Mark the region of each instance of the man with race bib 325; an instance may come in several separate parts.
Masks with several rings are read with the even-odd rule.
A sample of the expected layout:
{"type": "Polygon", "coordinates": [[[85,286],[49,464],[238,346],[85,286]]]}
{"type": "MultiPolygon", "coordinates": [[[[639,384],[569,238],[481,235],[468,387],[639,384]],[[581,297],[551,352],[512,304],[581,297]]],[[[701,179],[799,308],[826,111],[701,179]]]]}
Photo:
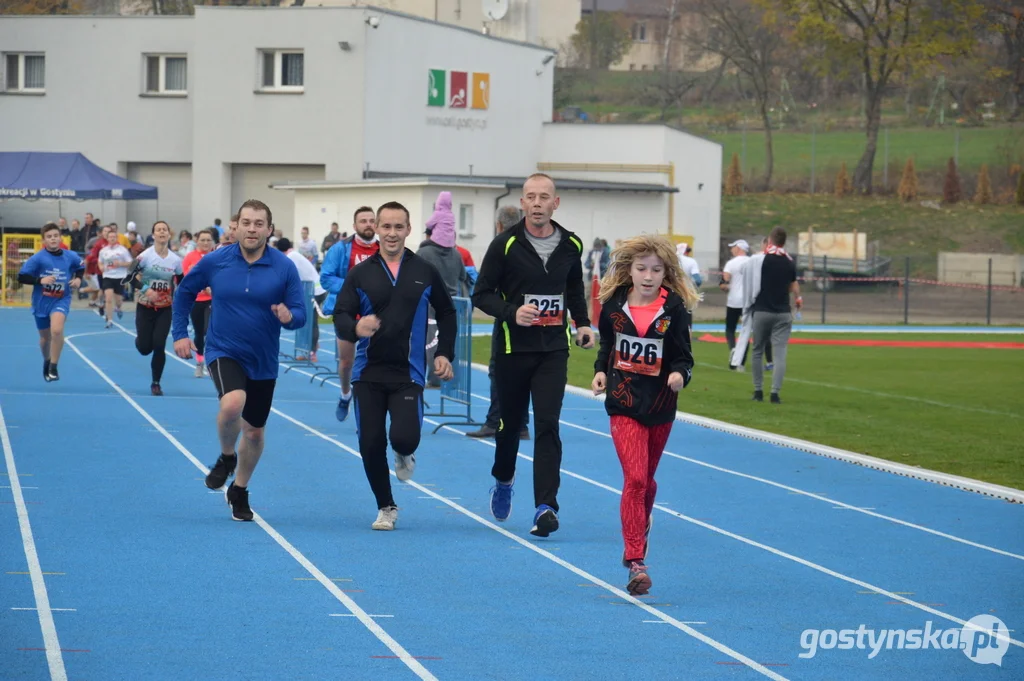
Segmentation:
{"type": "Polygon", "coordinates": [[[562,445],[559,435],[559,420],[567,377],[567,365],[572,335],[568,326],[568,311],[577,327],[575,342],[585,348],[593,348],[594,336],[587,313],[582,271],[582,240],[550,219],[560,203],[553,179],[540,173],[527,177],[520,202],[526,218],[490,242],[473,295],[474,305],[500,322],[494,329],[495,375],[500,402],[501,422],[497,434],[490,507],[493,516],[501,522],[509,518],[522,418],[532,396],[535,422],[534,485],[535,516],[531,535],[545,537],[559,528],[557,494],[559,488],[562,445]]]}

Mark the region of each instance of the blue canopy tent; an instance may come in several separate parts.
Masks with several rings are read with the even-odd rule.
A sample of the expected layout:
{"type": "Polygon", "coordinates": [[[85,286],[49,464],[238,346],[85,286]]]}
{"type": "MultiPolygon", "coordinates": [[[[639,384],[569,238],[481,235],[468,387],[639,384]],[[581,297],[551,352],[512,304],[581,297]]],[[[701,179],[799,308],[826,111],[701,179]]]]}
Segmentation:
{"type": "Polygon", "coordinates": [[[97,166],[80,153],[48,152],[0,152],[0,199],[10,199],[15,198],[29,200],[48,199],[69,200],[157,200],[158,188],[128,180],[97,166]]]}

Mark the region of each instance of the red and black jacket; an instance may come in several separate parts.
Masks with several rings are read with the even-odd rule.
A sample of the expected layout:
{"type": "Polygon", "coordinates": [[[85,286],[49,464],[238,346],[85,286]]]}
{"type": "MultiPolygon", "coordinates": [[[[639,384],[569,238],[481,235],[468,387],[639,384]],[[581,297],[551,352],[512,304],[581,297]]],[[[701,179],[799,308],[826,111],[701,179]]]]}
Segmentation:
{"type": "Polygon", "coordinates": [[[686,385],[690,382],[694,365],[689,330],[691,318],[680,296],[667,290],[667,298],[643,336],[639,335],[629,312],[627,297],[631,286],[623,286],[603,305],[599,322],[600,344],[594,372],[603,372],[607,375],[605,407],[608,414],[628,416],[647,426],[663,424],[675,419],[678,394],[666,385],[671,372],[680,372],[686,385]]]}

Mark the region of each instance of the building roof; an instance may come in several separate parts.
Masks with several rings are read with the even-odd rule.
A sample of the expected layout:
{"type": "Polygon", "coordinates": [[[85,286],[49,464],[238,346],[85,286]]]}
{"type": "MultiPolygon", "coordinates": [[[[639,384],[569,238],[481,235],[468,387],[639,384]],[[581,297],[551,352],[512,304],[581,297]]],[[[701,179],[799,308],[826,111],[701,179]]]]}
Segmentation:
{"type": "MultiPolygon", "coordinates": [[[[366,171],[362,180],[350,181],[293,181],[269,185],[274,189],[331,189],[378,186],[434,186],[439,185],[503,189],[522,188],[527,176],[442,175],[375,171],[366,171]]],[[[679,188],[656,184],[600,181],[556,178],[555,181],[559,190],[628,192],[651,193],[677,193],[679,188]]]]}

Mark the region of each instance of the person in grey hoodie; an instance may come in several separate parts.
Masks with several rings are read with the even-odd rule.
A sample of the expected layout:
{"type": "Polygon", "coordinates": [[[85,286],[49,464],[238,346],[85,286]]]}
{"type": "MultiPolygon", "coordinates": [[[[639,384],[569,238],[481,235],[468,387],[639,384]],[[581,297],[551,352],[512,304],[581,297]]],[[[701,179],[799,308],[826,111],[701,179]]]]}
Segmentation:
{"type": "MultiPolygon", "coordinates": [[[[460,284],[464,281],[468,287],[469,275],[458,251],[455,247],[456,236],[451,193],[443,190],[438,196],[433,214],[426,224],[426,228],[429,238],[420,244],[416,254],[432,265],[440,274],[451,297],[457,297],[461,289],[460,284]]],[[[433,338],[437,330],[431,323],[432,329],[428,335],[430,339],[427,366],[432,368],[433,338]]],[[[428,378],[428,387],[439,387],[440,383],[431,368],[428,378]]],[[[434,313],[431,308],[428,319],[434,320],[434,313]]]]}
{"type": "Polygon", "coordinates": [[[469,277],[458,251],[455,247],[456,236],[451,193],[443,190],[438,196],[433,214],[425,225],[430,238],[422,243],[416,254],[426,260],[438,270],[452,297],[458,296],[460,289],[460,282],[468,282],[469,277]]]}

